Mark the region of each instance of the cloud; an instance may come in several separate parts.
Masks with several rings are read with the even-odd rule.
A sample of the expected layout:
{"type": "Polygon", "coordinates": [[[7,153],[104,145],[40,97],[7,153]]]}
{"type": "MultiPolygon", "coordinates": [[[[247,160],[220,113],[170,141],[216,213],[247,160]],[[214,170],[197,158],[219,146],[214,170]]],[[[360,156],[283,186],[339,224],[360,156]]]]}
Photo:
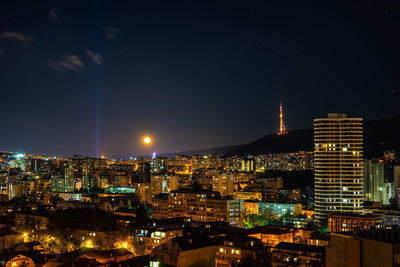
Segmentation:
{"type": "Polygon", "coordinates": [[[51,9],[49,12],[49,15],[51,18],[56,20],[59,19],[59,10],[55,9],[51,9]]]}
{"type": "Polygon", "coordinates": [[[84,65],[79,56],[75,55],[66,55],[61,61],[57,61],[51,60],[47,65],[51,68],[56,69],[54,70],[60,71],[64,69],[72,70],[75,71],[79,71],[84,68],[84,65]]]}
{"type": "Polygon", "coordinates": [[[33,37],[27,34],[20,33],[11,31],[5,31],[0,35],[0,39],[13,39],[21,42],[25,44],[27,44],[35,40],[33,37]]]}
{"type": "Polygon", "coordinates": [[[95,54],[92,50],[88,49],[87,52],[88,57],[95,63],[99,65],[102,65],[103,58],[100,54],[96,53],[95,54]]]}
{"type": "Polygon", "coordinates": [[[106,38],[111,40],[115,39],[119,39],[118,38],[120,31],[119,29],[114,28],[110,26],[105,28],[105,36],[106,38]]]}

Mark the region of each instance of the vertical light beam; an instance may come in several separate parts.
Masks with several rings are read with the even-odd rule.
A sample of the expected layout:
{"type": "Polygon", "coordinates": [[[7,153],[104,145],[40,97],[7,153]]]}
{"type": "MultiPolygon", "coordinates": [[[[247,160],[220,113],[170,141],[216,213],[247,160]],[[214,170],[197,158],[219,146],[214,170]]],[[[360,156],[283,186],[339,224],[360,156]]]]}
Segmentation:
{"type": "MultiPolygon", "coordinates": [[[[94,80],[94,95],[95,129],[95,156],[99,159],[100,151],[100,123],[101,105],[100,107],[101,99],[101,78],[100,65],[95,63],[93,76],[94,80]]],[[[94,53],[99,53],[101,45],[101,30],[100,19],[101,15],[102,1],[92,0],[92,4],[94,8],[94,36],[93,49],[94,53]]]]}

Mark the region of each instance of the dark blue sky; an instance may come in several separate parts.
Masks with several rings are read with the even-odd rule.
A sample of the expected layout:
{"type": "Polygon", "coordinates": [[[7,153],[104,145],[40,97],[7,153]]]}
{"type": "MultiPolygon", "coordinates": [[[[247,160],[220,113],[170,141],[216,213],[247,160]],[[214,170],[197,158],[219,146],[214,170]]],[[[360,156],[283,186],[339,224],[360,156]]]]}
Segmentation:
{"type": "Polygon", "coordinates": [[[313,118],[332,112],[343,112],[368,119],[375,119],[399,115],[400,87],[400,9],[388,2],[381,2],[381,8],[362,8],[355,6],[308,7],[298,5],[299,1],[277,1],[274,5],[259,1],[36,1],[5,0],[0,2],[0,81],[2,117],[0,132],[0,150],[61,155],[79,154],[96,155],[96,131],[98,138],[99,153],[112,156],[139,154],[151,151],[164,152],[246,143],[278,129],[279,100],[283,100],[288,130],[311,127],[313,118]],[[156,141],[151,148],[143,148],[139,140],[143,134],[151,134],[156,141]]]}

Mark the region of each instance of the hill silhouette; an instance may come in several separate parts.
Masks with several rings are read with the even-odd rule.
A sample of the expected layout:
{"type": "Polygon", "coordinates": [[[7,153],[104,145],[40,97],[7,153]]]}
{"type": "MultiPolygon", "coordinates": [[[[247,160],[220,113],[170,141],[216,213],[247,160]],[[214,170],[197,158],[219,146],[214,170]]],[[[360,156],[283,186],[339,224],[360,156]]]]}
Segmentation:
{"type": "MultiPolygon", "coordinates": [[[[224,156],[240,156],[265,154],[274,153],[285,153],[294,152],[302,150],[307,151],[314,151],[313,136],[313,129],[304,129],[302,130],[294,130],[285,135],[278,135],[274,133],[269,134],[229,152],[224,156]]],[[[381,157],[386,150],[393,150],[400,153],[400,116],[391,118],[368,121],[364,121],[364,158],[370,158],[381,157]]]]}
{"type": "Polygon", "coordinates": [[[177,155],[183,155],[190,156],[194,155],[207,156],[211,154],[222,155],[223,155],[244,145],[242,144],[238,145],[234,145],[219,147],[210,148],[186,151],[182,151],[167,153],[163,153],[156,156],[165,157],[173,158],[177,155]]]}

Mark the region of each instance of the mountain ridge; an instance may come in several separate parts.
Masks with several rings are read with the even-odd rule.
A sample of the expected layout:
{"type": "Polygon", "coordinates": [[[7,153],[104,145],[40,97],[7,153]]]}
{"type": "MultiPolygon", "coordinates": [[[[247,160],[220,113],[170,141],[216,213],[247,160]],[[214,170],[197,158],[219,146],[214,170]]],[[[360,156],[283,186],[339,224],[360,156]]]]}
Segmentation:
{"type": "MultiPolygon", "coordinates": [[[[303,150],[306,151],[314,151],[313,134],[313,129],[301,129],[290,131],[284,135],[278,135],[275,133],[271,133],[266,135],[227,153],[225,156],[237,156],[256,155],[274,153],[289,153],[303,150]]],[[[364,157],[367,158],[381,157],[385,151],[392,150],[400,152],[400,116],[388,118],[366,121],[364,121],[364,157]]]]}

